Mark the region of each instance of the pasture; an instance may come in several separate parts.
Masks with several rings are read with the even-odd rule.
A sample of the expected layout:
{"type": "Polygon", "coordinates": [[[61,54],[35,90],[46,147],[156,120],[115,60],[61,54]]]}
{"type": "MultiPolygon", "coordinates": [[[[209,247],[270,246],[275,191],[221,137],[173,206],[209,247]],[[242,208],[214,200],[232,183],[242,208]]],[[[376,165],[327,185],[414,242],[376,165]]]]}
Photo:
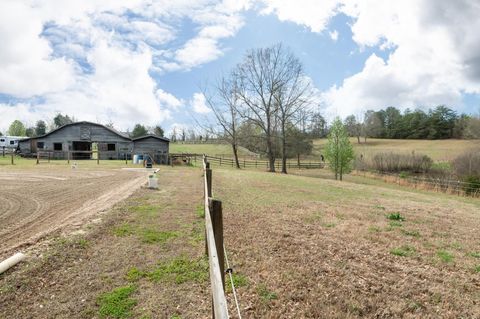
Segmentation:
{"type": "MultiPolygon", "coordinates": [[[[475,318],[480,316],[480,233],[480,200],[416,190],[358,176],[350,176],[343,182],[326,179],[324,170],[293,171],[288,175],[213,167],[213,196],[223,201],[225,243],[230,262],[233,266],[242,314],[246,318],[392,318],[475,318]]],[[[158,191],[141,188],[92,221],[79,224],[76,234],[52,233],[44,245],[23,264],[0,276],[0,318],[32,316],[36,318],[206,318],[210,316],[210,295],[207,265],[204,256],[204,235],[202,209],[203,196],[202,171],[195,167],[161,167],[158,191]]],[[[227,285],[228,299],[232,301],[231,289],[227,285]]],[[[234,308],[230,301],[230,311],[233,318],[234,308]]]]}
{"type": "MultiPolygon", "coordinates": [[[[472,148],[480,147],[480,140],[457,140],[453,139],[443,140],[416,140],[394,139],[377,139],[369,138],[365,144],[362,138],[359,145],[356,138],[349,138],[357,155],[362,154],[366,156],[381,152],[406,153],[412,153],[428,155],[430,157],[435,161],[443,162],[452,160],[465,151],[472,148]]],[[[318,139],[314,141],[314,148],[313,155],[318,157],[321,153],[321,150],[325,145],[328,139],[318,139]]]]}

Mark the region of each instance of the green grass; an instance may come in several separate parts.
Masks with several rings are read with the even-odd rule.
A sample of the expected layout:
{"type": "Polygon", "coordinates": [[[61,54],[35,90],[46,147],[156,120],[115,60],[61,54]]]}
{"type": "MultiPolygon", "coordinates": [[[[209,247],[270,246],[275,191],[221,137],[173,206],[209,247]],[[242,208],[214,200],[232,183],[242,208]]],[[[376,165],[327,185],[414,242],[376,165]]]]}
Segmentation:
{"type": "Polygon", "coordinates": [[[402,227],[403,226],[402,222],[395,220],[391,221],[389,223],[390,228],[398,227],[402,227]]]}
{"type": "Polygon", "coordinates": [[[161,208],[159,206],[144,204],[141,204],[129,207],[129,210],[133,212],[137,213],[143,216],[152,217],[154,217],[158,216],[161,208]]]}
{"type": "Polygon", "coordinates": [[[480,273],[480,265],[476,265],[478,266],[475,266],[474,270],[476,273],[480,273]]]}
{"type": "Polygon", "coordinates": [[[97,303],[99,307],[98,312],[101,318],[130,318],[132,315],[132,310],[137,303],[135,299],[131,298],[131,295],[136,291],[136,287],[132,285],[121,287],[115,289],[110,292],[105,293],[101,295],[97,298],[97,303]]]}
{"type": "Polygon", "coordinates": [[[454,259],[454,258],[453,254],[447,251],[443,250],[439,250],[438,252],[437,250],[437,256],[442,262],[449,263],[453,261],[454,259]]]}
{"type": "Polygon", "coordinates": [[[409,236],[416,237],[420,237],[420,235],[419,231],[415,230],[405,230],[403,229],[401,230],[404,235],[409,236]]]}
{"type": "Polygon", "coordinates": [[[480,252],[472,252],[468,254],[470,257],[476,258],[480,258],[480,252]]]}
{"type": "MultiPolygon", "coordinates": [[[[233,282],[235,289],[238,289],[240,287],[247,286],[249,282],[246,276],[234,272],[232,275],[233,282]]],[[[232,290],[232,286],[231,282],[230,277],[227,273],[226,276],[226,290],[227,292],[231,292],[232,290]]]]}
{"type": "Polygon", "coordinates": [[[400,213],[396,212],[397,213],[392,213],[388,215],[387,214],[387,219],[397,221],[405,221],[405,219],[400,213]]]}
{"type": "Polygon", "coordinates": [[[268,287],[264,284],[259,284],[257,287],[257,293],[261,299],[262,301],[267,302],[273,300],[278,299],[278,295],[274,292],[268,289],[268,287]]]}
{"type": "Polygon", "coordinates": [[[199,218],[204,219],[205,217],[205,211],[203,203],[202,205],[198,205],[196,208],[196,216],[199,218]]]}
{"type": "Polygon", "coordinates": [[[415,248],[411,246],[406,245],[390,250],[390,253],[393,255],[403,257],[408,257],[413,256],[415,252],[415,248]]]}
{"type": "Polygon", "coordinates": [[[144,276],[144,272],[140,271],[137,267],[133,267],[131,268],[130,268],[125,277],[128,281],[132,282],[136,282],[137,281],[144,276]]]}
{"type": "Polygon", "coordinates": [[[139,238],[140,236],[142,242],[145,243],[151,244],[156,243],[164,243],[168,241],[169,239],[174,238],[178,236],[177,232],[159,231],[153,229],[147,228],[143,228],[145,229],[139,230],[139,238]]]}
{"type": "Polygon", "coordinates": [[[133,225],[128,223],[124,223],[119,226],[114,228],[113,231],[114,235],[118,236],[119,237],[125,237],[131,235],[135,233],[135,229],[133,225]]]}
{"type": "Polygon", "coordinates": [[[155,282],[162,281],[172,282],[179,284],[192,281],[197,282],[204,282],[208,277],[208,263],[204,258],[192,259],[182,256],[166,262],[160,263],[154,270],[144,273],[146,277],[155,282]]]}

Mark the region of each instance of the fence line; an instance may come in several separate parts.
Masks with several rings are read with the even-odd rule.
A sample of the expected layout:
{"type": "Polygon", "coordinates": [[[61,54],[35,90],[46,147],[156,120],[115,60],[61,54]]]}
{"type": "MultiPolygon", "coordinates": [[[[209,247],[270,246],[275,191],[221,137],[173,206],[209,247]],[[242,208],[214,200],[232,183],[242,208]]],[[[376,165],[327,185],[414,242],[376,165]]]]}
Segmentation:
{"type": "Polygon", "coordinates": [[[209,269],[212,294],[212,318],[223,319],[229,318],[227,304],[225,294],[225,273],[224,264],[223,223],[222,208],[221,201],[212,199],[212,172],[206,156],[203,156],[204,184],[205,225],[206,245],[206,251],[209,261],[209,269]]]}
{"type": "Polygon", "coordinates": [[[387,182],[395,183],[399,185],[428,190],[458,195],[463,196],[480,197],[480,186],[475,183],[471,183],[458,180],[435,178],[419,177],[415,176],[411,177],[402,177],[397,174],[390,174],[383,172],[368,172],[364,171],[362,172],[356,171],[355,175],[361,175],[387,182]]]}
{"type": "MultiPolygon", "coordinates": [[[[300,169],[316,169],[325,167],[325,162],[306,161],[302,162],[294,161],[287,161],[287,169],[295,168],[300,169]]],[[[239,164],[241,168],[262,168],[269,169],[269,161],[263,160],[253,160],[239,159],[239,164]]],[[[215,156],[205,155],[209,163],[221,166],[236,167],[235,159],[231,158],[227,158],[215,156]]],[[[176,159],[180,159],[187,162],[197,161],[197,157],[203,158],[204,154],[186,153],[172,153],[169,154],[171,163],[176,159]]],[[[282,166],[281,160],[277,159],[275,162],[275,168],[280,170],[282,166]]]]}

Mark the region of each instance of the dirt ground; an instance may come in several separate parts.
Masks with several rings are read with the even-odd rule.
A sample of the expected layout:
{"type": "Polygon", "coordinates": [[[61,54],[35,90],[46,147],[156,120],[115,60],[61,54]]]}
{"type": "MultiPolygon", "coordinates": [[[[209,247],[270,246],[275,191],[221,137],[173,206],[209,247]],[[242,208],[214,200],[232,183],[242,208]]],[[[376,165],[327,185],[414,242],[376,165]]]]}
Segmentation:
{"type": "Polygon", "coordinates": [[[14,171],[5,169],[0,170],[0,260],[20,248],[25,250],[40,239],[57,230],[65,231],[80,225],[85,221],[94,217],[98,213],[106,210],[119,201],[128,197],[146,181],[146,174],[132,171],[106,169],[73,169],[65,167],[58,167],[54,169],[44,168],[14,171]]]}
{"type": "MultiPolygon", "coordinates": [[[[213,195],[223,201],[225,245],[234,274],[243,318],[480,318],[480,200],[415,190],[357,177],[341,182],[321,178],[213,168],[213,195]]],[[[210,290],[204,255],[204,227],[201,212],[202,196],[202,172],[197,168],[184,167],[174,168],[167,167],[160,170],[160,190],[139,189],[101,216],[101,221],[84,224],[79,235],[54,237],[39,255],[32,255],[28,261],[0,276],[0,318],[207,318],[211,317],[210,290]],[[119,291],[130,291],[119,311],[117,297],[114,310],[106,307],[101,296],[119,291]]],[[[231,290],[227,291],[231,317],[236,319],[231,290]]]]}

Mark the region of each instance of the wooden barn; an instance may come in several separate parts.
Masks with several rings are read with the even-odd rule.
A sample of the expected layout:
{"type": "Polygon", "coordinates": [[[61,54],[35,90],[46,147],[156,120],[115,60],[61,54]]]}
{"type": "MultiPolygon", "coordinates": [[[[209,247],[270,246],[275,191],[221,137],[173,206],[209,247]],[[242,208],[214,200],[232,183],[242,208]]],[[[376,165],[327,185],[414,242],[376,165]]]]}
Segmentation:
{"type": "Polygon", "coordinates": [[[156,164],[168,164],[169,140],[165,138],[152,135],[147,135],[137,138],[133,139],[133,154],[146,156],[150,156],[156,164]]]}
{"type": "Polygon", "coordinates": [[[18,142],[18,149],[21,155],[26,156],[32,156],[39,152],[49,153],[52,158],[61,159],[92,159],[98,157],[103,160],[108,159],[130,159],[134,153],[134,149],[136,144],[139,154],[150,154],[154,159],[156,163],[165,163],[166,164],[168,160],[169,140],[164,138],[160,138],[155,136],[146,136],[133,140],[129,137],[113,129],[100,124],[83,121],[65,125],[42,136],[24,139],[18,142]],[[154,158],[160,159],[158,162],[154,158]]]}

